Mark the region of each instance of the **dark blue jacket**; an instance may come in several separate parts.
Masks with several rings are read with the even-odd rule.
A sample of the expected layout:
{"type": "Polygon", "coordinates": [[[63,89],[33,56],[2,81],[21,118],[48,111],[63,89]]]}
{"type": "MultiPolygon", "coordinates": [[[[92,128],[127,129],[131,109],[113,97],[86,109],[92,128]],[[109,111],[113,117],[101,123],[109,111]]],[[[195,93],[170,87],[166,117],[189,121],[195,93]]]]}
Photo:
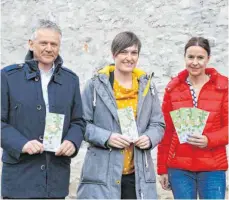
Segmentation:
{"type": "MultiPolygon", "coordinates": [[[[63,156],[57,157],[51,152],[44,152],[41,154],[31,155],[22,153],[23,146],[30,140],[37,140],[42,142],[44,132],[46,111],[45,104],[43,98],[40,75],[40,72],[37,65],[37,61],[29,60],[22,64],[13,65],[6,67],[1,70],[1,143],[3,150],[2,160],[3,164],[2,173],[2,196],[16,198],[31,198],[64,197],[68,195],[68,191],[70,174],[70,157],[63,156]]],[[[48,86],[49,104],[50,112],[56,113],[65,114],[65,118],[62,141],[69,140],[73,142],[78,152],[82,140],[85,124],[82,118],[82,105],[79,86],[79,80],[78,76],[68,69],[62,67],[62,60],[59,55],[55,62],[55,70],[48,86]]]]}

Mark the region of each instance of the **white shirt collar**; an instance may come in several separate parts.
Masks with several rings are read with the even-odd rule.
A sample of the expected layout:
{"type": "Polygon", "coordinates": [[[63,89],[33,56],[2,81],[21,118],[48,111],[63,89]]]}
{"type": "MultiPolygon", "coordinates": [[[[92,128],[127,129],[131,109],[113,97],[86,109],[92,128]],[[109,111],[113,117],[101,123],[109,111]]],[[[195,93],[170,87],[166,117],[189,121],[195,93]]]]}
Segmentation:
{"type": "Polygon", "coordinates": [[[46,72],[45,71],[40,69],[40,71],[41,75],[45,75],[43,74],[48,75],[52,75],[54,71],[55,67],[55,66],[54,62],[52,68],[48,69],[50,70],[46,72]]]}

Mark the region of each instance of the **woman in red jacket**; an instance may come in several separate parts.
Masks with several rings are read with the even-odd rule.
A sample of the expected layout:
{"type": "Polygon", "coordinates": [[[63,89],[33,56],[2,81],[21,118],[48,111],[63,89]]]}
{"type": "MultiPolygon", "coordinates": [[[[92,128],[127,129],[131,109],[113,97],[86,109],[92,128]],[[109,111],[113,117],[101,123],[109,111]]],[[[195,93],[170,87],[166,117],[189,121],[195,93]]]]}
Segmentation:
{"type": "Polygon", "coordinates": [[[158,147],[158,172],[163,189],[167,189],[171,188],[175,199],[197,199],[197,193],[200,199],[225,199],[226,181],[225,172],[228,168],[228,165],[225,146],[228,144],[228,78],[220,74],[213,68],[206,68],[207,64],[210,58],[210,48],[208,40],[201,37],[192,37],[185,46],[184,58],[185,56],[186,69],[178,74],[178,76],[172,79],[166,88],[162,107],[166,124],[166,128],[164,137],[158,147]],[[186,143],[180,143],[169,112],[186,107],[194,107],[210,112],[203,133],[198,135],[189,135],[186,143]]]}

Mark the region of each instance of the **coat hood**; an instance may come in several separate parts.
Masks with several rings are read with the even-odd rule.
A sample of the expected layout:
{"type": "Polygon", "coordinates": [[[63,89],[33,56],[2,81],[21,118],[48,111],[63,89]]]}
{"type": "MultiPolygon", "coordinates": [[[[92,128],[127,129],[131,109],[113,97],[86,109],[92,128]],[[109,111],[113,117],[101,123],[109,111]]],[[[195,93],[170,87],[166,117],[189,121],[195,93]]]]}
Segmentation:
{"type": "MultiPolygon", "coordinates": [[[[106,66],[98,71],[99,74],[104,74],[108,76],[109,78],[111,71],[112,73],[115,69],[115,65],[109,65],[107,66],[106,66]]],[[[133,73],[137,75],[138,79],[140,79],[140,77],[148,75],[144,72],[144,71],[138,68],[134,68],[133,73]]]]}
{"type": "MultiPolygon", "coordinates": [[[[151,82],[152,76],[147,76],[146,72],[145,72],[142,70],[138,68],[134,68],[133,72],[132,73],[136,74],[136,75],[138,79],[139,80],[140,80],[145,77],[145,78],[149,79],[147,81],[146,87],[144,89],[143,96],[147,96],[146,95],[148,92],[151,86],[151,82]]],[[[115,65],[108,65],[103,68],[99,70],[98,69],[98,74],[102,74],[108,77],[108,78],[110,77],[110,73],[115,71],[115,65]]]]}

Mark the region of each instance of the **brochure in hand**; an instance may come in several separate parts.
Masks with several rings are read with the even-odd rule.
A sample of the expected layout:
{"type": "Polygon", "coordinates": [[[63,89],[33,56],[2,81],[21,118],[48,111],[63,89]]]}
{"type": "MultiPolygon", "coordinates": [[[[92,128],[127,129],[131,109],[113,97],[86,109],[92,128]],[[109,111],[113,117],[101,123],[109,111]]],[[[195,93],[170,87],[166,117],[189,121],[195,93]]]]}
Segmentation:
{"type": "Polygon", "coordinates": [[[133,141],[137,139],[138,137],[138,132],[135,120],[134,113],[132,107],[127,107],[123,109],[118,109],[118,115],[121,128],[122,134],[125,135],[129,136],[133,141]]]}
{"type": "Polygon", "coordinates": [[[44,136],[43,140],[44,150],[47,151],[56,152],[59,147],[60,147],[61,143],[62,135],[63,131],[64,117],[66,117],[62,114],[52,113],[46,113],[46,122],[44,136]]]}
{"type": "Polygon", "coordinates": [[[189,135],[193,134],[197,135],[201,135],[202,134],[206,124],[209,114],[209,112],[196,108],[180,108],[180,109],[172,111],[170,113],[174,126],[178,135],[179,140],[181,144],[187,142],[188,136],[189,135]]]}

